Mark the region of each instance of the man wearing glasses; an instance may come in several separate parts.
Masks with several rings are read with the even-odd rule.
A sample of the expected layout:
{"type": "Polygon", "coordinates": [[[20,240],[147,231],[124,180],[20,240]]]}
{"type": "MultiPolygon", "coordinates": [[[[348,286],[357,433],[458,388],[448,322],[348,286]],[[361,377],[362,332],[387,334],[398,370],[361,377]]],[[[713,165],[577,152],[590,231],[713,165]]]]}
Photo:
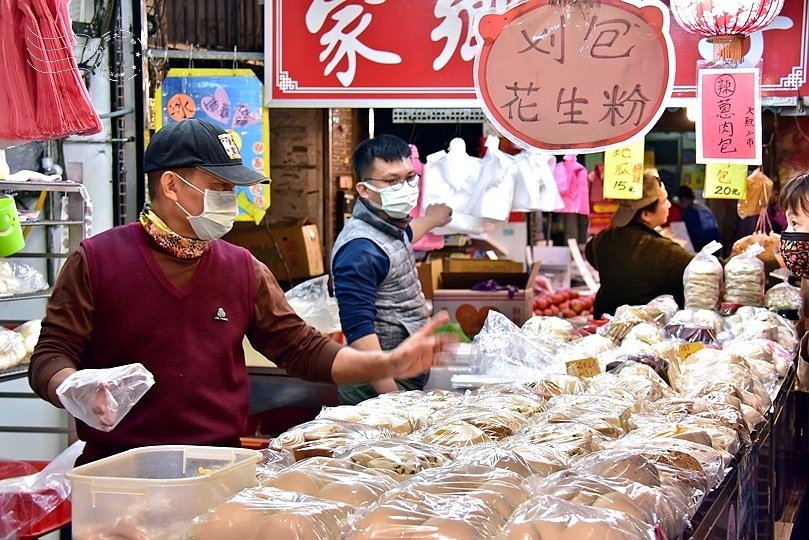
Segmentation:
{"type": "MultiPolygon", "coordinates": [[[[405,141],[392,135],[381,135],[359,143],[353,153],[353,167],[358,182],[356,187],[359,197],[354,206],[352,218],[337,237],[332,253],[332,273],[343,333],[351,347],[364,350],[391,350],[425,324],[429,316],[417,274],[412,245],[433,228],[448,224],[453,212],[446,204],[429,205],[423,217],[411,218],[408,213],[417,205],[419,193],[419,176],[414,170],[422,164],[411,161],[411,149],[405,141]]],[[[426,372],[411,379],[384,379],[365,384],[338,387],[341,404],[355,404],[383,393],[400,390],[422,389],[430,374],[426,372]]]]}

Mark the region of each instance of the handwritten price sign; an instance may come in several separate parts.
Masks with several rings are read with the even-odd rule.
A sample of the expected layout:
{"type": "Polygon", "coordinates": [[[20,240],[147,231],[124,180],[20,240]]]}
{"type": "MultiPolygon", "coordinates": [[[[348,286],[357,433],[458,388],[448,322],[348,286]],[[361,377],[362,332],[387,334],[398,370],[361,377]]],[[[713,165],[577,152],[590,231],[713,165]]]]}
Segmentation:
{"type": "Polygon", "coordinates": [[[604,198],[611,199],[636,200],[642,198],[643,184],[644,146],[644,137],[638,137],[626,145],[610,147],[605,150],[604,183],[604,198]]]}
{"type": "Polygon", "coordinates": [[[566,370],[569,375],[580,377],[593,377],[601,372],[598,361],[594,358],[586,358],[586,359],[570,361],[566,362],[566,370]]]}
{"type": "Polygon", "coordinates": [[[703,193],[703,198],[734,199],[743,199],[746,195],[746,191],[747,165],[743,164],[719,163],[708,163],[706,166],[706,173],[705,186],[703,193]]]}
{"type": "Polygon", "coordinates": [[[742,68],[738,69],[708,69],[699,71],[698,98],[700,102],[701,114],[697,124],[697,163],[712,163],[760,164],[762,160],[762,140],[760,91],[760,73],[758,68],[742,68]]]}

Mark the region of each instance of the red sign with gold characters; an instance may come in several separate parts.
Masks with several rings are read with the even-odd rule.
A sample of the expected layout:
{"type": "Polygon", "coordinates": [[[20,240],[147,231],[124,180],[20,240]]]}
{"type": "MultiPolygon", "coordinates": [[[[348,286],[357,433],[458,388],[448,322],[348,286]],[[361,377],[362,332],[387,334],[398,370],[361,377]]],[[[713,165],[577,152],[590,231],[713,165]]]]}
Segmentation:
{"type": "Polygon", "coordinates": [[[486,15],[479,19],[478,30],[483,40],[475,66],[475,81],[482,107],[489,118],[505,136],[518,144],[557,152],[598,151],[607,146],[622,143],[649,130],[663,113],[665,99],[670,95],[674,74],[672,46],[668,33],[669,13],[664,5],[655,1],[646,2],[642,8],[620,0],[602,0],[591,10],[571,9],[549,4],[547,0],[530,0],[500,14],[486,15]]]}
{"type": "MultiPolygon", "coordinates": [[[[265,103],[273,107],[374,106],[397,107],[425,106],[478,107],[473,77],[473,62],[481,41],[473,25],[476,18],[491,12],[500,12],[519,5],[522,0],[274,0],[265,2],[265,24],[268,34],[265,44],[265,103]]],[[[778,16],[766,29],[747,37],[745,61],[753,66],[762,60],[761,87],[762,96],[793,99],[798,95],[809,96],[809,0],[787,0],[778,16]]],[[[676,58],[676,68],[672,96],[678,98],[696,98],[698,60],[712,60],[713,48],[702,36],[687,33],[672,22],[670,30],[676,58]]]]}
{"type": "Polygon", "coordinates": [[[761,132],[761,109],[759,89],[759,70],[755,68],[741,68],[737,69],[704,69],[699,71],[699,85],[700,117],[697,123],[696,136],[697,163],[706,163],[710,162],[727,163],[761,164],[762,155],[761,132]]]}

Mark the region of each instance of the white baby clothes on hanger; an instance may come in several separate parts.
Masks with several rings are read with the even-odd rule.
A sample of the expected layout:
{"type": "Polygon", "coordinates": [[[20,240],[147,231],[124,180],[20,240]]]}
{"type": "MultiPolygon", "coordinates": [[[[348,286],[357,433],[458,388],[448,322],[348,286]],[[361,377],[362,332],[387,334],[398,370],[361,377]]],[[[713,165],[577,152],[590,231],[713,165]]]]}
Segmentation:
{"type": "Polygon", "coordinates": [[[512,207],[514,188],[514,177],[506,174],[507,170],[514,162],[514,158],[499,149],[500,137],[488,136],[485,143],[487,151],[481,160],[481,167],[478,182],[472,195],[463,211],[471,215],[490,221],[507,221],[512,207]]]}
{"type": "Polygon", "coordinates": [[[509,169],[507,173],[514,177],[514,191],[512,211],[541,211],[550,212],[562,208],[564,204],[559,194],[553,174],[553,169],[556,164],[556,159],[552,154],[541,150],[532,149],[524,151],[517,155],[514,163],[509,169]]]}
{"type": "Polygon", "coordinates": [[[480,173],[481,159],[467,155],[465,140],[456,137],[450,143],[448,152],[441,151],[428,156],[424,174],[424,194],[422,203],[425,208],[431,204],[444,203],[453,208],[452,220],[447,225],[432,230],[436,234],[473,234],[482,232],[485,224],[481,219],[466,213],[461,209],[465,208],[474,191],[480,173]]]}

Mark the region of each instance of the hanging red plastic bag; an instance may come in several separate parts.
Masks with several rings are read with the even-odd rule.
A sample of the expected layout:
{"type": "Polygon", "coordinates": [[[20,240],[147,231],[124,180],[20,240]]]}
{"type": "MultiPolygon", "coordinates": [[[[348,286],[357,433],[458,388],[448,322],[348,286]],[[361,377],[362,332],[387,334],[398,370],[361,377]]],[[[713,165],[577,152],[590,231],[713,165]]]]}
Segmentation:
{"type": "Polygon", "coordinates": [[[86,443],[82,441],[78,441],[62,452],[41,471],[36,473],[0,480],[0,516],[0,540],[16,539],[19,533],[29,530],[31,526],[44,519],[59,505],[70,497],[71,486],[64,474],[73,468],[76,459],[82,452],[86,443]]]}

